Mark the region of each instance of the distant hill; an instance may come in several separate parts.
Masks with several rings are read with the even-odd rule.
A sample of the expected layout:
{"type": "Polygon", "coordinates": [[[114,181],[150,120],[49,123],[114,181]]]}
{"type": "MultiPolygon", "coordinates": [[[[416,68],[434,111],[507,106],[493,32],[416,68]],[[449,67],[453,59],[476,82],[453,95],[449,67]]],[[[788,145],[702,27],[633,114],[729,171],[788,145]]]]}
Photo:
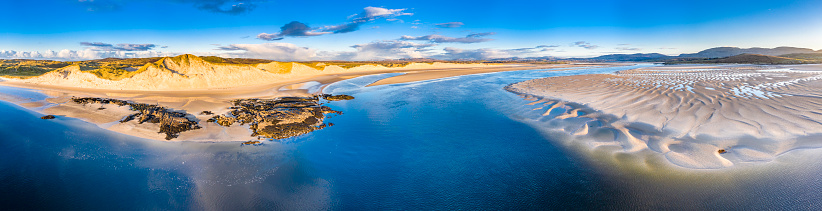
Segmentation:
{"type": "Polygon", "coordinates": [[[771,56],[776,56],[788,54],[809,53],[817,53],[814,50],[806,48],[787,47],[767,48],[747,48],[747,49],[735,47],[717,47],[704,50],[697,53],[689,54],[681,54],[677,57],[686,58],[721,58],[739,55],[744,54],[757,54],[771,56]]]}
{"type": "Polygon", "coordinates": [[[664,62],[668,64],[699,63],[742,63],[765,64],[791,64],[814,63],[822,63],[822,51],[815,51],[811,49],[791,47],[763,48],[748,48],[746,49],[734,47],[717,47],[704,50],[697,53],[687,54],[681,54],[678,56],[667,56],[662,54],[656,53],[618,54],[612,54],[589,58],[571,58],[567,60],[576,61],[599,62],[664,62]]]}
{"type": "Polygon", "coordinates": [[[785,57],[789,58],[800,59],[805,60],[818,62],[822,62],[822,52],[818,53],[797,53],[781,55],[781,57],[785,57]]]}
{"type": "Polygon", "coordinates": [[[586,59],[586,60],[597,61],[645,61],[663,59],[671,57],[669,56],[657,53],[637,53],[635,54],[612,54],[595,57],[586,59]]]}
{"type": "Polygon", "coordinates": [[[758,54],[742,54],[728,57],[711,59],[704,59],[685,61],[678,61],[668,62],[665,64],[676,64],[699,63],[724,63],[747,64],[796,64],[813,63],[813,62],[801,59],[790,58],[784,57],[764,55],[758,54]]]}

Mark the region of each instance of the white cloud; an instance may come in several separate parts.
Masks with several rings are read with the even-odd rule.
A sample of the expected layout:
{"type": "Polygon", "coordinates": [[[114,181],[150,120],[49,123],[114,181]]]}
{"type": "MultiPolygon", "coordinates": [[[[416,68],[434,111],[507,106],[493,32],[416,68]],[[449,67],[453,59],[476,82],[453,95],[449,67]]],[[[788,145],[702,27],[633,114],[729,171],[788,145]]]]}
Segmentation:
{"type": "Polygon", "coordinates": [[[449,37],[441,35],[435,34],[415,37],[413,36],[409,36],[405,35],[400,38],[402,40],[410,40],[423,41],[427,41],[435,43],[475,43],[491,41],[494,39],[483,38],[483,37],[496,34],[493,32],[488,32],[486,33],[478,33],[470,34],[465,37],[456,38],[454,37],[449,37]]]}
{"type": "Polygon", "coordinates": [[[402,22],[402,20],[394,18],[398,16],[409,16],[414,14],[403,12],[407,9],[389,9],[377,7],[365,7],[361,13],[350,16],[351,21],[342,24],[319,27],[311,27],[304,23],[297,21],[293,21],[281,27],[279,33],[261,33],[257,35],[258,39],[266,40],[270,41],[281,40],[287,37],[303,37],[318,36],[328,34],[336,34],[353,32],[359,30],[361,25],[383,18],[389,21],[393,21],[402,22]]]}
{"type": "Polygon", "coordinates": [[[536,57],[547,56],[542,53],[554,50],[550,47],[557,47],[555,46],[542,45],[534,47],[511,49],[493,49],[489,48],[475,49],[464,49],[449,47],[444,48],[445,53],[433,56],[435,58],[449,60],[483,60],[503,58],[518,57],[522,58],[529,57],[536,57]]]}
{"type": "MultiPolygon", "coordinates": [[[[379,41],[351,46],[356,49],[356,51],[347,55],[354,55],[349,58],[341,58],[348,60],[381,60],[390,59],[413,58],[422,58],[428,56],[430,53],[430,47],[435,46],[435,44],[423,44],[405,41],[395,40],[389,40],[385,41],[379,41]]],[[[340,55],[344,56],[345,54],[340,55]]]]}
{"type": "Polygon", "coordinates": [[[265,43],[261,44],[232,44],[228,46],[219,47],[217,50],[228,51],[237,51],[220,54],[217,55],[231,57],[254,58],[277,60],[284,61],[294,61],[313,60],[317,59],[317,55],[316,50],[298,46],[290,43],[265,43]]]}
{"type": "Polygon", "coordinates": [[[572,43],[571,47],[572,46],[574,46],[581,47],[587,49],[595,49],[599,47],[598,45],[593,45],[590,43],[583,41],[579,41],[572,43]]]}
{"type": "Polygon", "coordinates": [[[170,56],[175,55],[167,52],[149,51],[101,51],[92,49],[76,50],[62,49],[64,50],[57,51],[47,50],[42,52],[38,51],[24,51],[4,50],[0,50],[0,58],[5,59],[36,59],[53,60],[68,61],[87,60],[107,58],[142,58],[149,57],[170,56]]]}

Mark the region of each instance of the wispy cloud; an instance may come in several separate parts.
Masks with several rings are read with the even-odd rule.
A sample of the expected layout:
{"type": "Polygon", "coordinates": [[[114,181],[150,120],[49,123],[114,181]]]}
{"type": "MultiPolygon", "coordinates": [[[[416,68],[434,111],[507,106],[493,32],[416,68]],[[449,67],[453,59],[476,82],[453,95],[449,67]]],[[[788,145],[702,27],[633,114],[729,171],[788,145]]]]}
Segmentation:
{"type": "Polygon", "coordinates": [[[239,44],[234,44],[226,46],[219,46],[216,50],[226,52],[218,55],[228,57],[259,58],[286,61],[321,60],[355,60],[359,61],[370,60],[379,60],[409,58],[422,58],[431,55],[432,47],[437,44],[424,44],[405,41],[393,40],[385,40],[353,45],[353,51],[319,51],[315,49],[300,47],[294,44],[288,43],[239,44]]]}
{"type": "Polygon", "coordinates": [[[157,47],[155,44],[133,44],[123,43],[114,45],[106,43],[98,42],[81,42],[80,44],[83,46],[87,46],[87,49],[98,51],[147,51],[157,47]]]}
{"type": "Polygon", "coordinates": [[[578,41],[573,43],[572,42],[572,46],[581,47],[587,49],[595,49],[599,47],[600,46],[590,44],[590,43],[583,41],[578,41]]]}
{"type": "Polygon", "coordinates": [[[449,22],[445,23],[441,23],[435,24],[437,27],[444,28],[456,28],[460,27],[464,25],[464,23],[460,22],[449,22]]]}
{"type": "Polygon", "coordinates": [[[482,37],[493,35],[496,33],[492,32],[488,32],[486,33],[480,33],[470,34],[465,37],[458,38],[445,36],[436,34],[421,36],[402,36],[399,40],[410,40],[423,41],[427,41],[435,43],[475,43],[491,41],[494,39],[484,38],[482,37]]]}
{"type": "MultiPolygon", "coordinates": [[[[206,11],[223,14],[236,15],[249,12],[256,8],[258,4],[266,2],[268,0],[172,0],[169,2],[173,2],[193,5],[195,8],[206,11]]],[[[125,6],[126,4],[139,1],[129,0],[76,0],[81,4],[85,5],[88,11],[105,11],[118,10],[125,6]]]]}
{"type": "Polygon", "coordinates": [[[280,40],[285,39],[283,38],[287,36],[294,37],[302,37],[317,36],[332,33],[328,32],[317,31],[305,24],[297,21],[293,21],[287,24],[286,24],[280,28],[282,30],[278,33],[273,34],[263,33],[257,35],[257,38],[270,41],[276,40],[280,40]]]}
{"type": "Polygon", "coordinates": [[[387,40],[385,41],[377,41],[369,43],[353,45],[352,48],[356,49],[355,52],[347,54],[342,54],[337,58],[345,60],[382,60],[389,59],[412,58],[422,58],[427,56],[431,50],[430,47],[437,46],[434,44],[423,44],[405,41],[393,40],[387,40]]]}
{"type": "Polygon", "coordinates": [[[640,48],[626,47],[616,47],[615,49],[623,51],[637,51],[641,50],[640,48]]]}
{"type": "Polygon", "coordinates": [[[538,46],[534,47],[536,48],[556,48],[561,46],[558,45],[540,45],[538,46]]]}
{"type": "Polygon", "coordinates": [[[316,58],[316,50],[304,47],[302,47],[289,43],[264,43],[260,44],[233,44],[226,46],[221,46],[214,50],[227,51],[237,51],[235,52],[228,52],[223,54],[223,56],[233,57],[254,58],[268,59],[286,61],[294,61],[311,60],[316,58]]]}
{"type": "Polygon", "coordinates": [[[349,16],[350,21],[342,24],[314,28],[310,27],[306,24],[296,21],[284,25],[279,33],[261,33],[257,35],[257,38],[270,41],[281,40],[287,37],[302,37],[317,36],[327,34],[347,33],[359,30],[361,25],[380,19],[385,18],[391,19],[398,16],[409,16],[414,14],[412,13],[403,12],[407,9],[389,9],[378,7],[367,7],[360,13],[349,16]]]}
{"type": "Polygon", "coordinates": [[[480,48],[482,49],[465,49],[450,47],[443,48],[444,54],[434,55],[435,58],[449,60],[482,60],[517,57],[523,58],[524,57],[534,57],[545,56],[543,52],[549,51],[553,51],[552,47],[559,47],[554,45],[540,45],[540,46],[524,48],[504,49],[480,48]]]}
{"type": "Polygon", "coordinates": [[[199,9],[216,13],[220,13],[234,15],[245,13],[251,11],[257,7],[257,4],[262,3],[267,1],[264,0],[175,0],[183,3],[190,3],[199,9]]]}

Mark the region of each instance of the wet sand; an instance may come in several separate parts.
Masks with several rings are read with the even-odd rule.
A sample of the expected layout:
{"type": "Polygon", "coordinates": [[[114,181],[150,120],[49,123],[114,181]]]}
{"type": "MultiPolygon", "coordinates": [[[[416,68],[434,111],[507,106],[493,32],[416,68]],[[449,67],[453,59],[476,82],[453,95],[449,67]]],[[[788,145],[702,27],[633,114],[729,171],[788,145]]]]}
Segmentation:
{"type": "Polygon", "coordinates": [[[732,65],[726,66],[688,66],[676,65],[628,70],[610,74],[583,75],[545,78],[516,83],[505,88],[510,91],[522,94],[534,109],[542,111],[542,115],[552,118],[554,130],[560,131],[590,150],[603,150],[613,153],[637,154],[650,152],[664,156],[667,161],[679,167],[702,169],[725,168],[744,163],[771,161],[783,153],[797,149],[822,147],[822,86],[822,67],[813,65],[781,66],[732,65]]]}

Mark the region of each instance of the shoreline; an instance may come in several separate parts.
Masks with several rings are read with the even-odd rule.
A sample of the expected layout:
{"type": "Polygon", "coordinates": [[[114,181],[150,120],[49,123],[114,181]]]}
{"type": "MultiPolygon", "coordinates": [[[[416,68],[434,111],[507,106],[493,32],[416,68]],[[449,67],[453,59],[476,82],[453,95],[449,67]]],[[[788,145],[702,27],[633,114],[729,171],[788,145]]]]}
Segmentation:
{"type": "Polygon", "coordinates": [[[273,83],[243,87],[197,90],[159,91],[113,90],[30,84],[7,80],[0,82],[0,87],[10,87],[16,89],[22,89],[21,93],[13,94],[0,92],[0,99],[38,113],[75,118],[94,124],[101,128],[123,134],[152,140],[165,141],[165,135],[158,133],[159,127],[153,124],[117,123],[124,117],[134,113],[128,109],[114,105],[81,105],[71,102],[73,97],[84,97],[107,98],[160,106],[189,114],[191,118],[200,123],[201,128],[195,131],[182,132],[178,137],[169,141],[218,142],[243,142],[257,139],[248,135],[254,132],[247,124],[227,127],[205,121],[212,116],[200,114],[203,110],[219,114],[230,113],[231,101],[241,99],[271,99],[281,97],[306,97],[321,94],[325,86],[340,81],[362,76],[389,73],[402,73],[411,72],[425,76],[393,82],[401,83],[480,73],[534,69],[552,69],[559,65],[527,65],[519,66],[503,65],[483,68],[402,69],[373,70],[367,71],[332,73],[299,77],[273,83]],[[30,95],[43,95],[42,99],[29,101],[30,95]],[[451,71],[447,76],[440,73],[451,71]]]}

